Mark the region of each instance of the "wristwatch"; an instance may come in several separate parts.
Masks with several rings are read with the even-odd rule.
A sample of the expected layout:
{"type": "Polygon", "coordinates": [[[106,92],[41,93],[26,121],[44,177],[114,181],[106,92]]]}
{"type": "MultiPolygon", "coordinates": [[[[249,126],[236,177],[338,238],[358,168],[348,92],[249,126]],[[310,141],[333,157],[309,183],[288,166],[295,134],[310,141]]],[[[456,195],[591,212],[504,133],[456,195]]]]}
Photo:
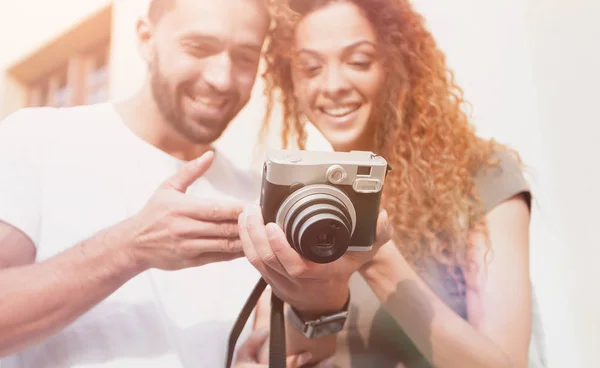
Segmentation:
{"type": "Polygon", "coordinates": [[[308,339],[316,339],[340,332],[343,328],[348,315],[348,311],[350,302],[350,296],[340,311],[332,314],[319,316],[317,319],[309,320],[304,319],[292,306],[288,305],[286,311],[287,317],[291,325],[308,339]]]}

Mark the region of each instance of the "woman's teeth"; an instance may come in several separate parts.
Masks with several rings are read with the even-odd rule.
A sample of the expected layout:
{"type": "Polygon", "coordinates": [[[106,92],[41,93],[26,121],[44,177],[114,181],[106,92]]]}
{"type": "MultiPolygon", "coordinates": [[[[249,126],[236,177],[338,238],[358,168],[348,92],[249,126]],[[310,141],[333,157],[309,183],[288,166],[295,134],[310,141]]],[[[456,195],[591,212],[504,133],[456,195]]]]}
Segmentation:
{"type": "Polygon", "coordinates": [[[359,105],[348,105],[350,106],[346,106],[331,108],[321,108],[320,110],[324,113],[331,116],[336,117],[342,117],[351,113],[357,110],[361,106],[359,105]]]}

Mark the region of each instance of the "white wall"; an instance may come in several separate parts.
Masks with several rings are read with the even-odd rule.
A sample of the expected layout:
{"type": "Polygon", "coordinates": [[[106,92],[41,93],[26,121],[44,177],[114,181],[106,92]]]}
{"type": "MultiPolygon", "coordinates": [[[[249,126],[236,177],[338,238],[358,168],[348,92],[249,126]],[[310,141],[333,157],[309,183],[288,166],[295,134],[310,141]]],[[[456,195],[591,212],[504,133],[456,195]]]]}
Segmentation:
{"type": "MultiPolygon", "coordinates": [[[[542,136],[547,146],[547,160],[555,172],[553,197],[556,201],[556,218],[560,218],[559,227],[564,237],[564,260],[568,267],[568,273],[562,275],[568,287],[567,293],[557,295],[557,298],[569,298],[575,323],[576,341],[581,357],[580,367],[594,367],[600,365],[600,331],[600,295],[597,284],[600,280],[600,243],[597,233],[600,203],[600,171],[596,162],[600,156],[600,116],[598,110],[600,99],[600,2],[596,0],[573,0],[568,2],[557,0],[529,0],[527,4],[528,29],[534,65],[534,77],[538,92],[539,118],[542,136]]],[[[561,346],[554,346],[560,352],[561,346]]],[[[568,323],[560,320],[555,323],[568,323]]]]}

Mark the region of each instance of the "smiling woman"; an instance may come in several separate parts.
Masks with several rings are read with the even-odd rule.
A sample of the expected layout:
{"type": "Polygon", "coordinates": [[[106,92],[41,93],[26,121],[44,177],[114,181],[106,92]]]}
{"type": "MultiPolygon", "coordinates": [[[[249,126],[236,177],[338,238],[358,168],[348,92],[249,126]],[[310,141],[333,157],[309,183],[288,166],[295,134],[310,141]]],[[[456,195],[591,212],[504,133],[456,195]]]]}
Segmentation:
{"type": "Polygon", "coordinates": [[[265,84],[268,103],[263,133],[267,130],[276,95],[280,95],[283,106],[283,147],[295,137],[300,148],[304,148],[308,123],[314,125],[337,151],[368,150],[384,156],[393,168],[387,179],[382,201],[395,231],[393,242],[384,247],[350,282],[352,298],[349,326],[338,337],[337,359],[343,366],[446,367],[526,367],[531,327],[531,293],[529,277],[529,223],[530,189],[523,176],[519,154],[499,143],[478,137],[463,107],[465,101],[441,50],[420,16],[408,0],[269,0],[274,23],[266,52],[265,84]]]}

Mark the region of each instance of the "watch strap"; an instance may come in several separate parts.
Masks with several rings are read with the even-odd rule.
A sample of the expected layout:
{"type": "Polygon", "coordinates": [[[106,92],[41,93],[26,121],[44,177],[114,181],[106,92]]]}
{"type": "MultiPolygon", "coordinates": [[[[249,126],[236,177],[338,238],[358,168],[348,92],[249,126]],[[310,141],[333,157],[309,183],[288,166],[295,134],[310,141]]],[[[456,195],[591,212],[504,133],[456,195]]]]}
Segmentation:
{"type": "Polygon", "coordinates": [[[294,328],[309,339],[321,338],[341,331],[344,325],[348,315],[350,300],[350,293],[346,302],[340,311],[333,313],[322,315],[314,319],[305,319],[290,305],[287,306],[286,311],[287,319],[294,328]]]}

